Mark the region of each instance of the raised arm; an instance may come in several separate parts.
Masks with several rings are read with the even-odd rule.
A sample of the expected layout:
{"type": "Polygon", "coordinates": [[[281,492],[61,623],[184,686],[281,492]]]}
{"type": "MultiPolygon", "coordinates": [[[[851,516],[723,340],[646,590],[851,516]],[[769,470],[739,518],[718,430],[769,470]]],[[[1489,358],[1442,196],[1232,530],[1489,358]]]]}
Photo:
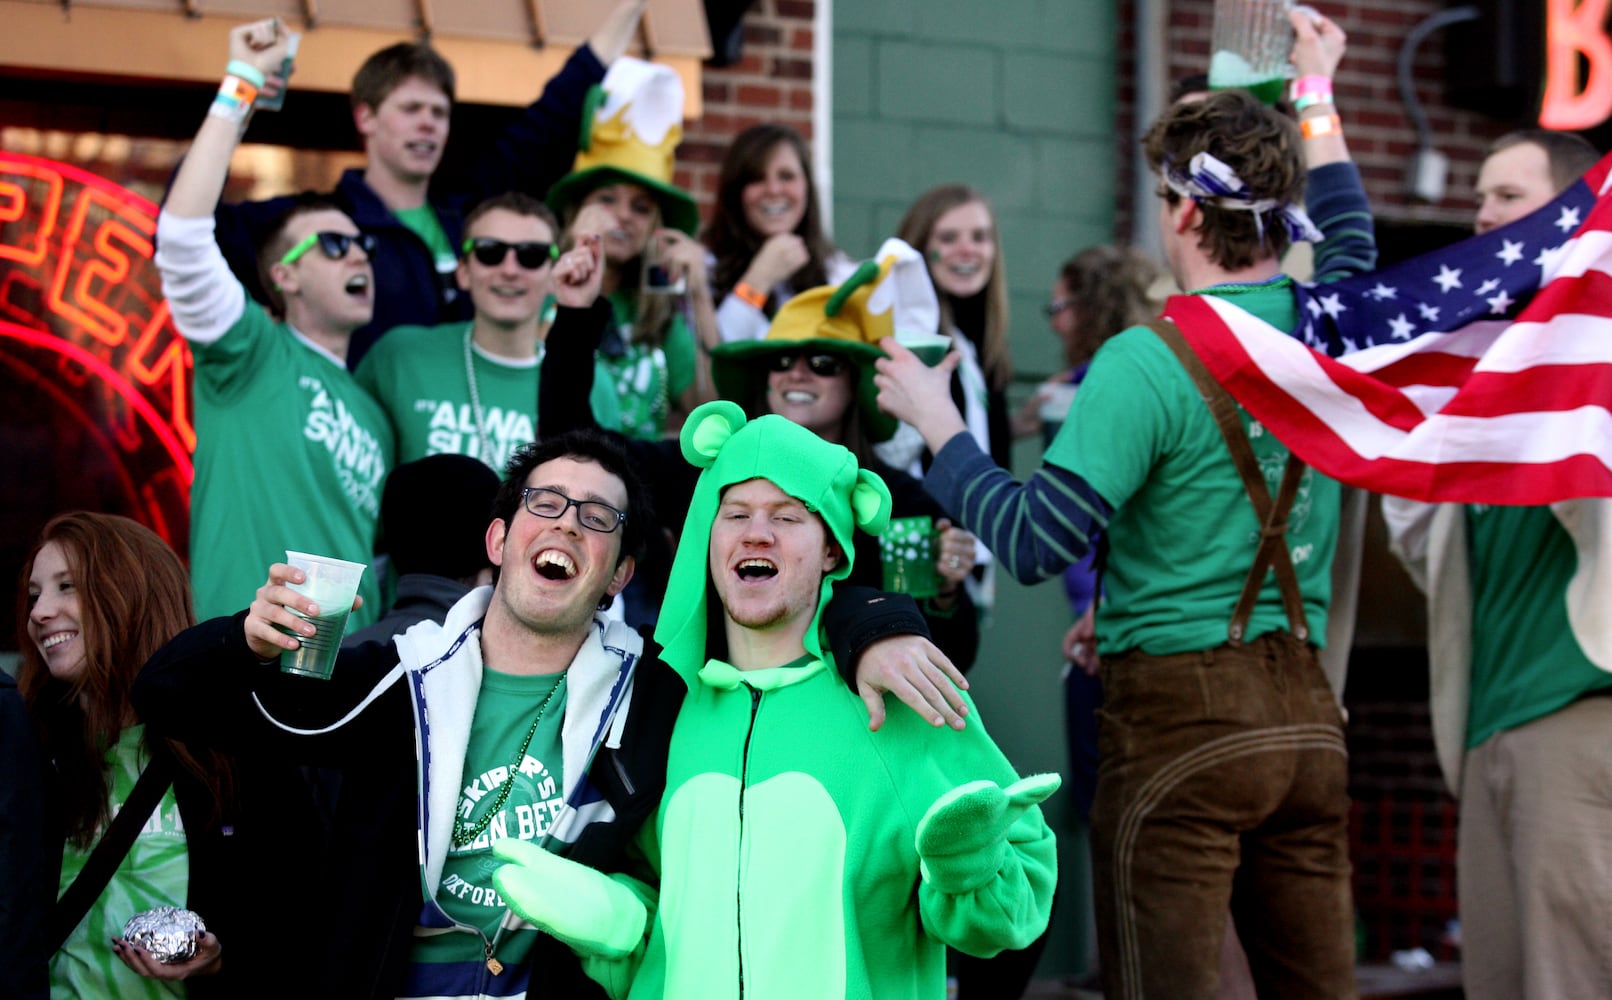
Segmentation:
{"type": "Polygon", "coordinates": [[[880,344],[890,356],[877,362],[880,407],[918,430],[936,457],[924,482],[924,489],[966,528],[978,536],[1012,576],[1027,584],[1053,576],[1084,557],[1111,516],[1113,507],[1077,474],[1047,463],[1022,485],[978,448],[950,396],[949,381],[956,354],[931,369],[891,338],[880,344]]]}
{"type": "Polygon", "coordinates": [[[1346,48],[1346,35],[1336,23],[1324,16],[1312,17],[1308,11],[1294,10],[1289,14],[1296,36],[1291,58],[1302,91],[1300,119],[1304,134],[1303,150],[1309,174],[1306,192],[1306,210],[1324,236],[1314,248],[1314,280],[1322,284],[1375,268],[1377,257],[1374,224],[1358,170],[1351,160],[1333,96],[1332,83],[1346,48]]]}
{"type": "Polygon", "coordinates": [[[229,70],[175,178],[162,210],[179,218],[211,218],[227,177],[230,160],[251,117],[253,100],[261,88],[272,89],[282,85],[270,78],[283,61],[288,45],[288,37],[278,17],[232,28],[229,38],[229,70]]]}
{"type": "Polygon", "coordinates": [[[230,31],[230,63],[224,81],[172,183],[159,218],[156,260],[177,330],[188,340],[208,344],[221,338],[244,312],[247,297],[241,282],[233,278],[215,235],[214,213],[227,176],[230,160],[251,115],[259,79],[269,92],[283,84],[271,74],[279,68],[288,42],[278,18],[238,26],[230,31]]]}

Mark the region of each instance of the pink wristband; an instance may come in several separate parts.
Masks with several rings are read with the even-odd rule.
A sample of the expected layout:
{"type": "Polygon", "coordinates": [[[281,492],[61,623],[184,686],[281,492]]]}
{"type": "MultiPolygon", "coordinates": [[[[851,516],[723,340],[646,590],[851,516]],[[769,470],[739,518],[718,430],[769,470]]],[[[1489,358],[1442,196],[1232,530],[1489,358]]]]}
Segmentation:
{"type": "Polygon", "coordinates": [[[1306,101],[1306,105],[1332,101],[1333,84],[1330,78],[1316,73],[1296,78],[1290,86],[1289,97],[1297,106],[1300,101],[1306,101]]]}

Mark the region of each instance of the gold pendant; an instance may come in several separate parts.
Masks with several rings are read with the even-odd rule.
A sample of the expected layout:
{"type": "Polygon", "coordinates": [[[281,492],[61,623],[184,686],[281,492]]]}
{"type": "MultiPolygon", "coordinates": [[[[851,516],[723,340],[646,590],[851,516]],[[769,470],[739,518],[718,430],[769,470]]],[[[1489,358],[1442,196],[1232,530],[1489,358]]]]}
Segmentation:
{"type": "Polygon", "coordinates": [[[493,976],[499,976],[504,970],[503,964],[495,957],[489,957],[486,962],[486,966],[493,976]]]}

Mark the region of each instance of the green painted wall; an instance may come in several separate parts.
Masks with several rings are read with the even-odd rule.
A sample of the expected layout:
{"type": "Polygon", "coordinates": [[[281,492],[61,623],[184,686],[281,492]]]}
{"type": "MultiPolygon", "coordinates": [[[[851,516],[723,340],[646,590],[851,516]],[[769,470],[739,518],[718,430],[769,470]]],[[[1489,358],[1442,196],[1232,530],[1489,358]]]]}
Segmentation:
{"type": "Polygon", "coordinates": [[[1022,375],[1046,374],[1058,366],[1057,346],[1039,314],[1058,264],[1080,248],[1112,238],[1115,200],[1114,119],[1116,22],[1113,0],[853,0],[833,4],[833,194],[835,238],[853,257],[870,255],[895,228],[911,199],[937,183],[966,182],[986,191],[997,211],[1012,294],[1015,359],[1022,375]]]}
{"type": "MultiPolygon", "coordinates": [[[[894,230],[908,203],[928,187],[947,182],[971,183],[989,195],[996,209],[1012,296],[1014,354],[1020,377],[1015,403],[1042,377],[1061,367],[1059,348],[1040,313],[1059,263],[1083,247],[1111,240],[1114,224],[1116,147],[1114,129],[1116,18],[1113,0],[850,0],[833,4],[833,194],[835,239],[853,257],[869,256],[894,230]]],[[[985,633],[981,657],[971,674],[973,691],[988,727],[1022,772],[1065,769],[1060,640],[1071,618],[1059,584],[1025,588],[999,575],[997,610],[985,633]]],[[[1090,936],[1083,832],[1061,794],[1047,803],[1062,842],[1063,874],[1055,932],[1041,969],[1043,977],[1083,970],[1090,936]]],[[[1015,450],[1015,470],[1022,478],[1040,461],[1039,443],[1026,441],[1015,450]]]]}

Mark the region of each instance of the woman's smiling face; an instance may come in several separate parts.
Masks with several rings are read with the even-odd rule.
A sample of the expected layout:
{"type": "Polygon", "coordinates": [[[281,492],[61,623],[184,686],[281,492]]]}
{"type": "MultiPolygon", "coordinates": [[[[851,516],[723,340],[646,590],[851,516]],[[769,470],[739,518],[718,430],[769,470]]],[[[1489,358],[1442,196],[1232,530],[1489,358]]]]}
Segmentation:
{"type": "Polygon", "coordinates": [[[79,593],[63,546],[54,540],[43,545],[36,556],[28,579],[28,631],[52,676],[59,681],[72,682],[83,672],[86,662],[86,639],[83,630],[79,593]]]}
{"type": "Polygon", "coordinates": [[[958,298],[972,297],[982,291],[989,282],[997,251],[994,224],[987,206],[983,202],[971,201],[957,206],[942,214],[936,222],[924,249],[928,258],[930,273],[938,290],[958,298]]]}

